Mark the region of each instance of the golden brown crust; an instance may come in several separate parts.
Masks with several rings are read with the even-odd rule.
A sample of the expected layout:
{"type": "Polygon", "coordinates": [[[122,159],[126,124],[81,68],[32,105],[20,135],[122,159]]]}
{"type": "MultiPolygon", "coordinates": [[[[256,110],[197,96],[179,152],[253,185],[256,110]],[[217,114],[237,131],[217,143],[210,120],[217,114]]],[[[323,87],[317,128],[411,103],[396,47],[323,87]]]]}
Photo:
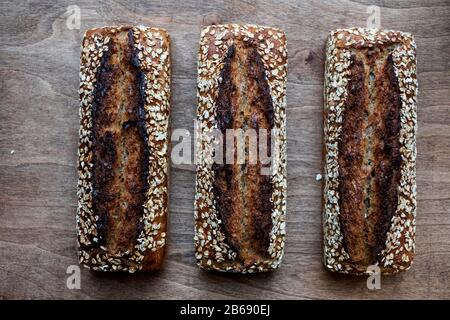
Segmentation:
{"type": "Polygon", "coordinates": [[[415,72],[415,45],[410,35],[399,32],[352,28],[334,31],[328,40],[325,92],[325,171],[324,204],[324,256],[327,269],[340,272],[359,274],[365,273],[369,265],[378,265],[384,274],[406,270],[411,264],[414,250],[415,216],[415,162],[416,100],[417,82],[415,72]]]}
{"type": "Polygon", "coordinates": [[[82,45],[80,80],[80,134],[79,157],[79,182],[78,189],[79,203],[77,220],[80,264],[93,270],[118,271],[156,270],[161,268],[165,244],[168,197],[167,193],[168,157],[168,129],[170,94],[170,64],[168,35],[163,29],[122,26],[87,30],[82,45]]]}
{"type": "Polygon", "coordinates": [[[207,133],[214,129],[219,130],[225,138],[227,129],[254,129],[261,140],[259,129],[266,129],[269,135],[265,137],[270,146],[270,129],[276,129],[276,151],[280,158],[279,164],[273,175],[261,175],[261,162],[249,163],[248,152],[245,164],[216,164],[208,160],[214,142],[207,139],[201,140],[199,145],[200,155],[197,169],[196,218],[196,257],[200,267],[213,270],[239,272],[254,272],[275,269],[280,264],[284,246],[285,210],[285,89],[287,56],[285,34],[278,29],[248,25],[220,25],[203,27],[199,55],[199,105],[197,111],[202,133],[207,133]]]}

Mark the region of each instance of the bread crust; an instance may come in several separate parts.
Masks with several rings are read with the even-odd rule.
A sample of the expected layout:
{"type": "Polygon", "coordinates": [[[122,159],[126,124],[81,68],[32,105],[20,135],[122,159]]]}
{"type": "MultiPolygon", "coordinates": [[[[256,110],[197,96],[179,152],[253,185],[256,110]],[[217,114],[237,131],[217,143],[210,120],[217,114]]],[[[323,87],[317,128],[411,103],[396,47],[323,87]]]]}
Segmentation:
{"type": "Polygon", "coordinates": [[[233,164],[213,163],[211,158],[214,146],[214,139],[197,139],[197,169],[195,211],[195,242],[197,263],[202,268],[210,270],[248,273],[272,270],[279,266],[283,254],[285,229],[286,193],[285,118],[285,92],[287,68],[287,54],[285,33],[278,29],[251,25],[241,25],[231,24],[207,26],[202,29],[199,54],[198,91],[198,101],[197,116],[201,133],[207,134],[214,130],[219,130],[225,138],[227,129],[266,129],[270,134],[270,130],[275,129],[275,152],[278,160],[271,175],[261,175],[261,164],[233,164]]]}
{"type": "Polygon", "coordinates": [[[146,271],[161,269],[165,250],[168,203],[168,169],[169,153],[168,137],[170,109],[170,46],[168,34],[164,29],[135,26],[118,26],[87,30],[83,40],[80,67],[80,135],[78,167],[79,174],[77,226],[80,264],[92,270],[134,272],[139,270],[146,271]]]}
{"type": "Polygon", "coordinates": [[[417,121],[416,108],[417,87],[415,45],[411,34],[397,31],[353,28],[334,30],[328,38],[324,93],[324,163],[325,167],[323,220],[324,242],[324,265],[330,271],[364,275],[371,264],[379,266],[383,274],[390,274],[409,269],[413,262],[416,206],[416,189],[415,170],[417,121]]]}

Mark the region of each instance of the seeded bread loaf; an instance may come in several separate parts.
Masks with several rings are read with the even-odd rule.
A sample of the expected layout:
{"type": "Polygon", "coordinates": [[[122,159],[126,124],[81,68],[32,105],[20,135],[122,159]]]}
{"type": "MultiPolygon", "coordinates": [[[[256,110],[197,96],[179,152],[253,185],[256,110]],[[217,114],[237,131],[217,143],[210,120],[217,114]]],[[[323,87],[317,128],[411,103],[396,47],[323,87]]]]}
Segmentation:
{"type": "Polygon", "coordinates": [[[416,155],[416,102],[417,88],[415,44],[411,34],[400,32],[353,28],[333,31],[328,39],[326,54],[324,101],[325,172],[323,221],[324,231],[324,260],[327,270],[355,274],[365,274],[370,265],[377,265],[383,274],[391,274],[410,268],[414,253],[416,201],[415,161],[416,155]]]}
{"type": "Polygon", "coordinates": [[[80,75],[80,124],[78,202],[77,226],[80,264],[92,270],[133,272],[138,270],[147,271],[160,269],[165,252],[168,198],[168,174],[169,158],[168,138],[170,103],[170,70],[169,37],[165,30],[156,28],[121,26],[87,30],[82,43],[80,75]]]}
{"type": "Polygon", "coordinates": [[[209,25],[202,29],[199,53],[198,92],[198,105],[197,114],[200,136],[206,137],[215,129],[225,138],[228,129],[255,130],[258,141],[266,141],[269,150],[272,143],[272,165],[268,173],[264,175],[265,164],[260,160],[251,164],[248,144],[245,151],[245,163],[239,163],[236,157],[233,163],[225,161],[213,161],[217,139],[204,138],[197,141],[198,152],[195,209],[195,241],[197,262],[201,268],[213,270],[248,273],[274,269],[279,266],[283,254],[285,230],[286,192],[285,114],[285,92],[287,69],[287,54],[285,33],[278,29],[251,25],[209,25]]]}

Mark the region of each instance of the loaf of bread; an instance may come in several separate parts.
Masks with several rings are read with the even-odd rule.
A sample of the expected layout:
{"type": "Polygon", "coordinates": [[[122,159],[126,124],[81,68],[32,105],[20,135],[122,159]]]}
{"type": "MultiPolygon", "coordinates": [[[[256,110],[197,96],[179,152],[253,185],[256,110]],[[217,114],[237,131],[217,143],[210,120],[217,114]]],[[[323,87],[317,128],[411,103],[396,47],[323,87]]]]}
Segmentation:
{"type": "Polygon", "coordinates": [[[390,274],[409,269],[412,263],[414,252],[416,201],[416,182],[415,171],[417,118],[416,113],[417,80],[416,71],[415,42],[409,33],[357,28],[333,30],[327,41],[324,96],[324,149],[325,167],[323,221],[324,233],[324,264],[328,270],[353,274],[366,274],[370,266],[378,266],[382,274],[390,274]]]}
{"type": "Polygon", "coordinates": [[[279,266],[283,255],[285,231],[286,185],[285,93],[287,69],[286,37],[283,31],[277,29],[252,25],[231,25],[209,25],[202,29],[199,53],[198,88],[198,105],[197,114],[199,138],[197,142],[197,165],[195,211],[195,231],[196,259],[201,268],[212,270],[249,273],[271,270],[279,266]],[[248,141],[245,148],[245,162],[239,163],[236,152],[231,163],[225,159],[227,152],[238,148],[237,144],[226,145],[222,156],[218,162],[217,155],[219,138],[213,132],[217,133],[225,140],[226,132],[234,128],[233,134],[240,129],[245,133],[252,128],[260,143],[267,144],[272,161],[267,172],[267,164],[260,160],[262,151],[259,147],[258,161],[251,162],[248,141]]]}
{"type": "Polygon", "coordinates": [[[165,250],[168,201],[168,182],[169,152],[168,139],[170,104],[170,58],[169,37],[165,30],[156,28],[121,26],[87,30],[82,43],[80,75],[80,136],[78,170],[79,174],[77,226],[80,264],[92,270],[129,272],[157,270],[161,268],[165,250]]]}

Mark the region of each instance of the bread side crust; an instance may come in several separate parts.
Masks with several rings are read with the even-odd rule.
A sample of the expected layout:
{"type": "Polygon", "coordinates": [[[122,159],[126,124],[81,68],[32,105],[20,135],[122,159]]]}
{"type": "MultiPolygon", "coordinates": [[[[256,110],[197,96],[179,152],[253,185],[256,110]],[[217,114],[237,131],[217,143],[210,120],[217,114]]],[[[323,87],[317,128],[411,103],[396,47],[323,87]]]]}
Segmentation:
{"type": "Polygon", "coordinates": [[[79,263],[91,270],[112,271],[126,271],[131,273],[140,270],[150,271],[160,268],[165,251],[168,199],[169,136],[168,135],[170,110],[170,42],[167,32],[163,29],[138,26],[120,26],[93,29],[86,31],[81,48],[80,77],[80,129],[79,133],[80,139],[78,154],[78,198],[77,229],[79,249],[79,263]],[[97,235],[96,223],[100,217],[92,209],[92,113],[92,103],[97,74],[104,52],[108,50],[108,44],[112,35],[119,32],[132,30],[134,38],[134,46],[138,53],[139,65],[145,76],[145,86],[144,90],[145,101],[144,105],[150,155],[148,166],[148,186],[144,208],[144,215],[139,219],[143,227],[137,238],[132,252],[122,252],[113,255],[107,252],[104,246],[96,247],[97,235]]]}
{"type": "Polygon", "coordinates": [[[270,235],[270,242],[268,250],[269,259],[259,260],[249,267],[245,267],[234,261],[236,255],[226,242],[221,220],[218,218],[216,205],[212,188],[214,177],[212,167],[212,150],[214,143],[212,139],[207,140],[197,139],[197,165],[195,211],[195,242],[197,263],[202,268],[210,270],[249,273],[265,271],[276,269],[280,264],[283,255],[285,232],[286,194],[286,149],[285,112],[286,102],[285,98],[287,69],[287,57],[286,38],[284,32],[278,29],[253,25],[244,25],[230,24],[207,26],[203,28],[201,34],[198,69],[198,98],[197,119],[199,123],[198,131],[208,134],[217,127],[216,110],[215,102],[218,94],[219,80],[225,56],[231,46],[239,39],[245,42],[251,42],[257,49],[263,60],[266,75],[270,90],[275,116],[274,126],[277,130],[276,139],[276,152],[279,156],[279,160],[272,178],[273,189],[271,200],[273,204],[272,219],[273,226],[270,235]]]}
{"type": "Polygon", "coordinates": [[[367,266],[356,265],[350,261],[349,256],[343,246],[343,238],[339,218],[340,210],[339,206],[338,177],[339,173],[338,162],[338,145],[347,94],[348,68],[350,64],[351,51],[378,45],[395,45],[392,54],[394,66],[400,89],[401,107],[400,151],[402,159],[400,182],[398,188],[399,195],[397,209],[391,221],[384,250],[382,250],[379,266],[383,274],[390,274],[409,269],[412,263],[415,248],[414,244],[416,207],[416,175],[415,170],[416,148],[417,116],[416,98],[418,89],[416,69],[415,43],[411,34],[397,31],[356,28],[339,29],[332,32],[327,41],[324,94],[324,179],[323,238],[324,254],[324,263],[327,270],[338,272],[356,274],[367,274],[367,266]]]}

